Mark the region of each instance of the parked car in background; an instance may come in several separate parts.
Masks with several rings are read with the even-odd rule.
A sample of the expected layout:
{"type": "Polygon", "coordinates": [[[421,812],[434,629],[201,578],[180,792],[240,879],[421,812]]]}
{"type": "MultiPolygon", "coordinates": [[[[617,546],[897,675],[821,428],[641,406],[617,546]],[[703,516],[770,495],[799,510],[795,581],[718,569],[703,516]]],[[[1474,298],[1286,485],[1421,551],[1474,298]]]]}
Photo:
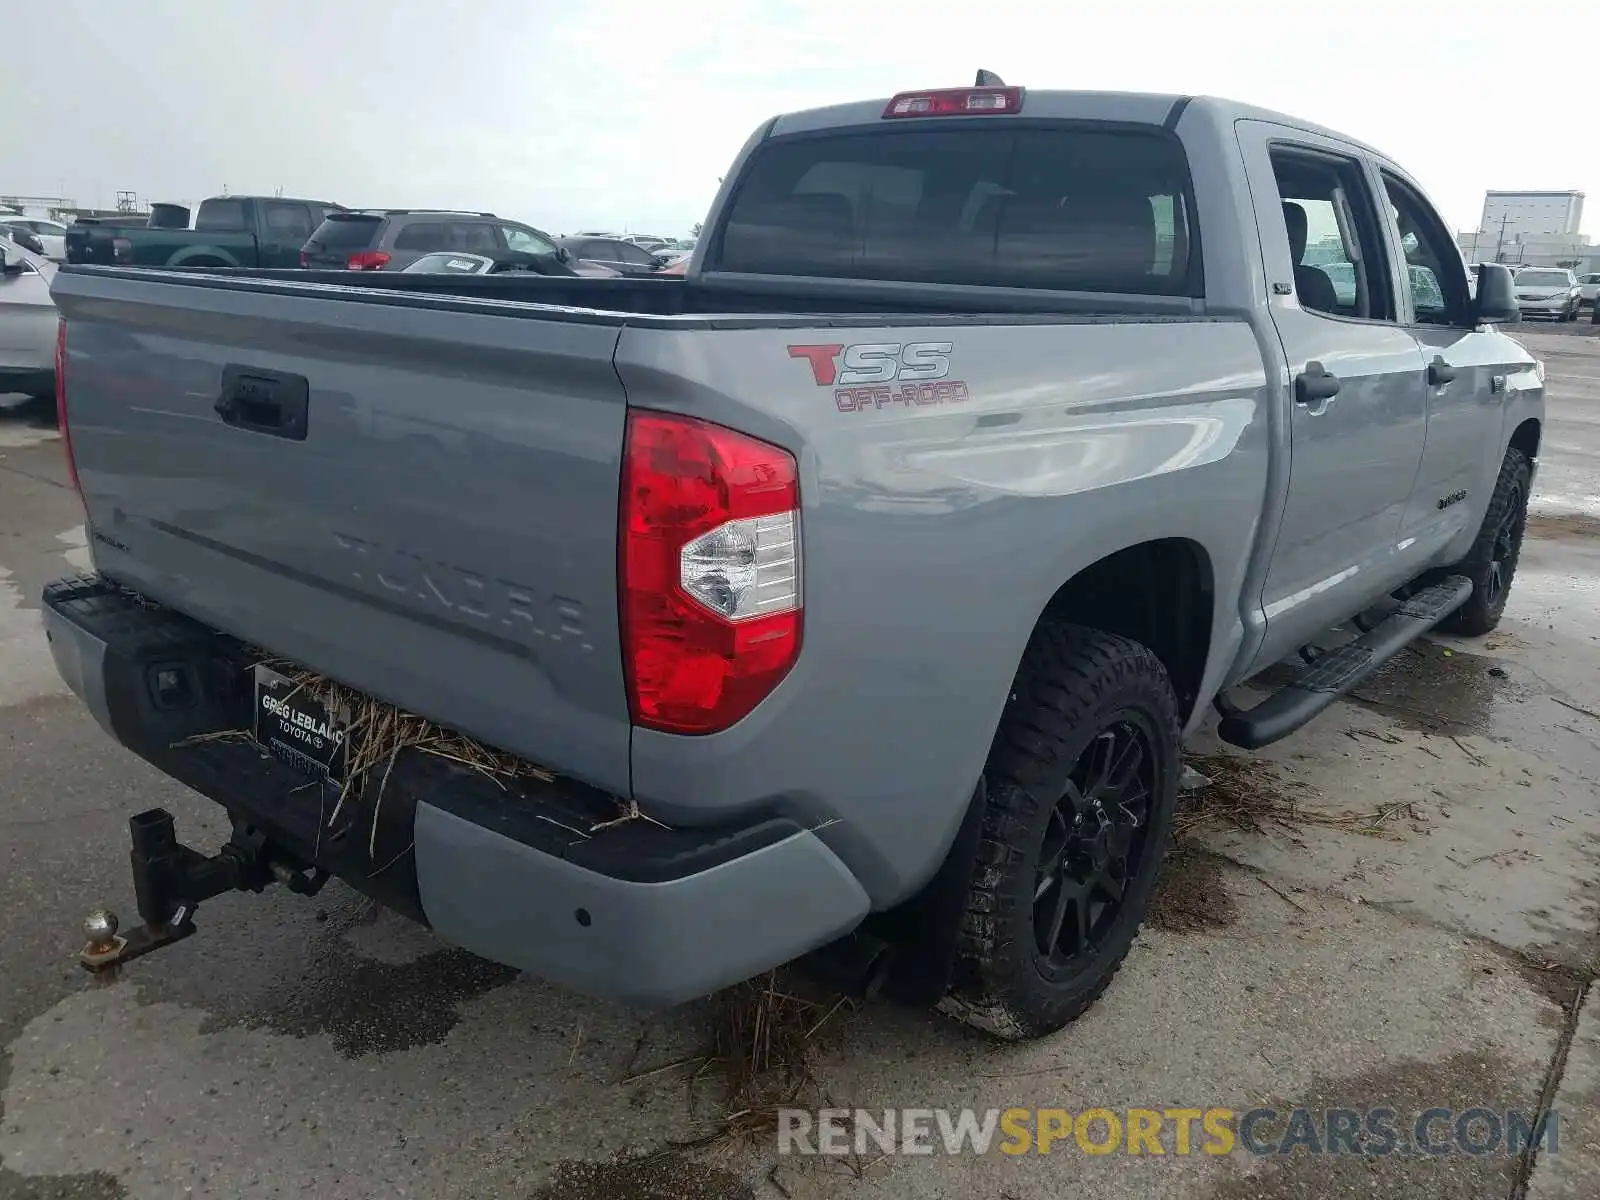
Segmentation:
{"type": "Polygon", "coordinates": [[[632,234],[623,236],[623,240],[651,251],[670,244],[669,240],[653,235],[632,234]]]}
{"type": "Polygon", "coordinates": [[[0,220],[0,235],[8,238],[25,249],[42,257],[47,257],[44,244],[39,237],[26,227],[0,220]]]}
{"type": "Polygon", "coordinates": [[[65,257],[69,263],[167,267],[297,267],[304,242],[328,214],[343,210],[331,202],[278,197],[225,196],[206,199],[200,204],[192,229],[161,224],[78,221],[68,228],[65,257]]]}
{"type": "Polygon", "coordinates": [[[1576,320],[1580,306],[1581,289],[1573,272],[1569,269],[1529,267],[1517,271],[1514,278],[1517,299],[1523,318],[1541,317],[1567,322],[1576,320]]]}
{"type": "Polygon", "coordinates": [[[41,607],[59,672],[110,736],[225,809],[238,834],[218,861],[181,849],[167,811],[133,817],[141,929],[188,931],[194,902],[224,888],[344,878],[473,953],[625,1004],[676,1005],[831,944],[866,982],[1013,1039],[1051,1032],[1089,1009],[1130,951],[1170,842],[1186,733],[1217,725],[1222,740],[1255,749],[1298,730],[1432,629],[1481,636],[1499,623],[1518,560],[1544,411],[1543,364],[1494,326],[1519,314],[1509,271],[1486,265],[1473,302],[1451,230],[1403,167],[1363,144],[1292,118],[1212,98],[979,87],[919,91],[776,117],[751,137],[707,217],[713,233],[684,282],[461,279],[426,305],[397,302],[398,272],[331,289],[310,282],[62,270],[54,291],[65,317],[63,431],[101,575],[49,584],[41,607]],[[382,771],[351,768],[364,733],[263,661],[263,650],[544,768],[506,783],[397,743],[382,771]],[[1348,300],[1306,258],[1309,227],[1358,273],[1348,300]]]}
{"type": "Polygon", "coordinates": [[[604,266],[620,274],[630,276],[654,275],[666,264],[666,260],[644,247],[622,239],[572,237],[560,239],[559,243],[577,260],[604,266]]]}
{"type": "Polygon", "coordinates": [[[55,396],[55,363],[58,317],[49,289],[58,268],[47,257],[22,248],[15,240],[0,236],[0,394],[21,393],[42,399],[55,396]]]}
{"type": "Polygon", "coordinates": [[[492,254],[482,253],[442,251],[424,255],[403,269],[405,274],[482,275],[524,271],[545,275],[572,275],[596,278],[617,278],[621,273],[599,264],[570,259],[508,251],[492,254]]]}
{"type": "Polygon", "coordinates": [[[300,265],[314,269],[403,270],[425,255],[445,251],[494,256],[504,251],[550,256],[560,262],[560,248],[552,237],[530,226],[500,218],[493,213],[420,209],[351,210],[332,214],[307,239],[301,251],[300,265]]]}
{"type": "Polygon", "coordinates": [[[0,223],[8,225],[13,229],[31,234],[43,248],[37,251],[53,261],[66,261],[65,239],[69,226],[57,221],[23,216],[0,216],[0,223]]]}
{"type": "Polygon", "coordinates": [[[1580,304],[1593,306],[1600,297],[1600,273],[1589,273],[1579,277],[1580,304]]]}

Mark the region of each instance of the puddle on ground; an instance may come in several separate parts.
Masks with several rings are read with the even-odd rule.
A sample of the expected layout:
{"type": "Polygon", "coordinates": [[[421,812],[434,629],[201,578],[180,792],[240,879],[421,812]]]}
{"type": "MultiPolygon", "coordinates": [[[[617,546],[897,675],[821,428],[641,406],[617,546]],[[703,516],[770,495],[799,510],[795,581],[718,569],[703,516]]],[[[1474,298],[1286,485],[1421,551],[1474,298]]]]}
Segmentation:
{"type": "Polygon", "coordinates": [[[0,1166],[0,1196],[7,1200],[126,1200],[127,1192],[113,1176],[102,1172],[72,1175],[24,1176],[0,1166]]]}
{"type": "Polygon", "coordinates": [[[200,1030],[206,1034],[235,1025],[295,1036],[328,1035],[341,1056],[355,1058],[443,1042],[459,1020],[460,1004],[517,978],[518,971],[457,949],[444,949],[404,963],[382,962],[353,955],[329,954],[316,959],[302,976],[280,990],[271,1003],[253,1005],[238,1012],[209,1017],[200,1030]]]}
{"type": "Polygon", "coordinates": [[[530,1195],[529,1200],[754,1200],[755,1192],[745,1181],[724,1169],[696,1162],[681,1154],[667,1153],[609,1163],[574,1161],[559,1163],[547,1184],[530,1195]]]}
{"type": "Polygon", "coordinates": [[[1163,866],[1145,916],[1145,924],[1169,932],[1187,933],[1210,931],[1229,927],[1239,919],[1238,907],[1225,882],[1224,859],[1195,847],[1179,846],[1170,853],[1163,866]]]}
{"type": "MultiPolygon", "coordinates": [[[[1209,1200],[1260,1200],[1267,1197],[1293,1197],[1302,1200],[1352,1196],[1425,1196],[1432,1200],[1475,1200],[1508,1194],[1519,1173],[1520,1155],[1505,1153],[1503,1141],[1493,1152],[1473,1156],[1460,1151],[1437,1157],[1406,1153],[1420,1113],[1437,1106],[1460,1112],[1480,1106],[1504,1115],[1510,1110],[1534,1116],[1544,1081],[1541,1076],[1520,1071],[1494,1047],[1485,1044],[1436,1062],[1400,1061],[1347,1077],[1315,1077],[1302,1093],[1284,1097],[1243,1099],[1233,1106],[1239,1114],[1256,1105],[1284,1112],[1297,1105],[1319,1114],[1330,1108],[1348,1108],[1363,1114],[1378,1107],[1393,1110],[1397,1152],[1386,1156],[1296,1152],[1255,1159],[1252,1173],[1224,1179],[1207,1194],[1209,1200]]],[[[1283,1137],[1284,1119],[1257,1125],[1256,1137],[1273,1144],[1283,1137]]],[[[1429,1126],[1429,1136],[1435,1143],[1453,1135],[1453,1128],[1440,1121],[1429,1126]]],[[[1481,1126],[1473,1126],[1474,1137],[1487,1138],[1481,1126]]],[[[1367,1144],[1358,1134],[1357,1145],[1367,1144]]]]}
{"type": "Polygon", "coordinates": [[[1355,703],[1394,719],[1396,723],[1420,732],[1445,736],[1484,735],[1510,732],[1529,722],[1532,690],[1514,676],[1513,670],[1493,659],[1463,652],[1424,641],[1406,648],[1347,697],[1355,703]]]}

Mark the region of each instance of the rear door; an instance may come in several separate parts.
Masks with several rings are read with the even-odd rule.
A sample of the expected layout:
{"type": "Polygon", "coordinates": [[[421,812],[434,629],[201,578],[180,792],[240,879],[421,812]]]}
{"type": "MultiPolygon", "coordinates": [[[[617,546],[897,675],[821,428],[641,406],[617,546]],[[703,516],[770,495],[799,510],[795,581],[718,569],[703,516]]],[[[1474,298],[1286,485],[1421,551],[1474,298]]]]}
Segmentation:
{"type": "Polygon", "coordinates": [[[1246,120],[1239,125],[1271,294],[1272,315],[1288,364],[1289,487],[1262,597],[1268,630],[1255,665],[1273,662],[1353,615],[1410,574],[1398,537],[1423,450],[1426,422],[1424,363],[1416,339],[1400,323],[1376,198],[1363,154],[1341,142],[1287,126],[1246,120]]]}
{"type": "Polygon", "coordinates": [[[311,208],[307,204],[291,201],[270,200],[257,202],[261,217],[258,233],[259,265],[263,267],[283,268],[300,266],[300,251],[315,229],[311,208]]]}

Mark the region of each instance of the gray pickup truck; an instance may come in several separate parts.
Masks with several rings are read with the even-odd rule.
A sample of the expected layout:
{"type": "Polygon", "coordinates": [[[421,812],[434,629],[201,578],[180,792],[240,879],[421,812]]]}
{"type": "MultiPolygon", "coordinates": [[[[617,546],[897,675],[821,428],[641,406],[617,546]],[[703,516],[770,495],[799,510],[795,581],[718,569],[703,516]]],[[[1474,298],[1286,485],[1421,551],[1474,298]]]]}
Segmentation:
{"type": "Polygon", "coordinates": [[[212,275],[73,265],[60,271],[62,425],[98,571],[46,589],[46,624],[60,672],[115,739],[228,810],[235,834],[216,856],[184,847],[161,809],[131,818],[140,926],[120,934],[102,918],[87,958],[117,962],[192,931],[195,905],[227,888],[314,888],[335,875],[479,954],[600,996],[647,1005],[675,1004],[797,958],[1015,1038],[1057,1030],[1101,994],[1134,939],[1170,837],[1183,738],[1220,712],[1223,738],[1253,748],[1290,734],[1427,629],[1482,635],[1498,622],[1518,557],[1543,415],[1543,366],[1493,325],[1518,315],[1506,268],[1485,264],[1473,298],[1447,226],[1406,171],[1370,147],[1295,119],[1214,99],[976,87],[929,91],[778,116],[752,135],[716,200],[685,280],[212,275]],[[511,780],[415,747],[354,771],[350,720],[266,654],[543,769],[511,780]],[[1288,658],[1294,671],[1244,703],[1232,689],[1288,658]]]}

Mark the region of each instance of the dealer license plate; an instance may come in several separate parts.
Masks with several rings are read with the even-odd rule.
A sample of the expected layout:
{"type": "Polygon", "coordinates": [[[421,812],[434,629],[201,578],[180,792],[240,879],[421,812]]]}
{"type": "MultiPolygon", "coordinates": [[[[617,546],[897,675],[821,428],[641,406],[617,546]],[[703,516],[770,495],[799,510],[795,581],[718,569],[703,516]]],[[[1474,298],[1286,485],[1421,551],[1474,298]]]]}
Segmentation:
{"type": "Polygon", "coordinates": [[[257,665],[255,669],[255,736],[258,742],[282,759],[308,773],[340,784],[344,783],[348,754],[347,736],[348,714],[329,711],[308,689],[267,666],[257,665]]]}

